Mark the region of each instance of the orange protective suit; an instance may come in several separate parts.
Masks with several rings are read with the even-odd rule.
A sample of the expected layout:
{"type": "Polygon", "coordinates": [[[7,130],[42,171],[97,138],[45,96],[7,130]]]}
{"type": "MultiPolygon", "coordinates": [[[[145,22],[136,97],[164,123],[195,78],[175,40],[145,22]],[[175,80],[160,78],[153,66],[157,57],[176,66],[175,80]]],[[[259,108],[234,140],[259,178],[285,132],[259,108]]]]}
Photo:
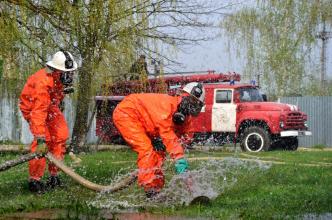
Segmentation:
{"type": "MultiPolygon", "coordinates": [[[[31,132],[34,136],[34,140],[31,145],[31,152],[35,152],[37,147],[36,137],[44,137],[49,151],[57,158],[61,160],[63,159],[65,151],[65,143],[68,138],[69,134],[68,128],[64,117],[59,108],[59,104],[64,99],[63,86],[60,80],[60,73],[47,73],[45,67],[29,77],[24,87],[20,97],[20,103],[19,105],[24,118],[26,119],[29,124],[31,132]]],[[[46,161],[45,157],[40,159],[34,159],[29,162],[29,173],[31,179],[39,180],[43,176],[46,165],[46,161]]],[[[57,169],[53,164],[49,164],[49,171],[51,175],[57,175],[57,169]]]]}
{"type": "Polygon", "coordinates": [[[115,125],[123,137],[133,150],[138,154],[137,163],[139,169],[138,178],[138,182],[140,186],[144,187],[145,191],[152,189],[158,191],[164,186],[164,176],[161,168],[166,155],[164,151],[155,151],[150,140],[155,137],[160,137],[172,159],[178,159],[184,157],[184,150],[181,141],[181,135],[185,134],[190,131],[191,120],[189,116],[183,125],[179,126],[174,124],[172,120],[173,114],[177,111],[177,107],[181,100],[181,96],[171,96],[164,94],[150,94],[132,94],[126,97],[123,101],[118,104],[113,113],[113,120],[115,125]]]}

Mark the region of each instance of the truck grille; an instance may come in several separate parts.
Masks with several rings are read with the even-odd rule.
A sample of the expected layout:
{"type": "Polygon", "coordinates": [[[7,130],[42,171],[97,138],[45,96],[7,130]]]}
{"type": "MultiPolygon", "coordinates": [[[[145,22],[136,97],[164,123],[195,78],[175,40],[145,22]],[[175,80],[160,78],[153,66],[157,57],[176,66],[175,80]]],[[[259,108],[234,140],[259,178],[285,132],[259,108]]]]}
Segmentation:
{"type": "Polygon", "coordinates": [[[291,112],[287,114],[285,122],[285,129],[295,129],[299,130],[304,129],[306,128],[304,124],[305,120],[304,115],[300,112],[291,112]]]}

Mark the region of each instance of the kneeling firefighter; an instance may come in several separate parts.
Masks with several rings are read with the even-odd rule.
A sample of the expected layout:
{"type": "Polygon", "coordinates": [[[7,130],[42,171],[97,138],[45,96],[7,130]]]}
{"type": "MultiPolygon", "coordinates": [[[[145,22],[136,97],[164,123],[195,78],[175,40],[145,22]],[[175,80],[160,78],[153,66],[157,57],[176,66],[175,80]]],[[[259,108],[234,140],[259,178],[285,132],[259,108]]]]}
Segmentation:
{"type": "Polygon", "coordinates": [[[172,96],[165,94],[141,93],[143,94],[132,94],[125,97],[123,101],[118,104],[113,113],[113,120],[115,125],[127,143],[138,155],[137,164],[139,169],[138,176],[138,184],[144,188],[147,197],[151,198],[159,193],[164,184],[164,176],[161,168],[165,158],[166,154],[164,150],[155,146],[161,146],[166,148],[166,151],[175,162],[175,169],[177,174],[185,172],[188,167],[188,163],[184,156],[184,148],[181,140],[181,136],[188,134],[191,128],[191,117],[199,114],[204,104],[205,92],[201,83],[193,82],[184,86],[179,96],[172,96]],[[157,144],[160,137],[162,142],[157,144]]]}
{"type": "MultiPolygon", "coordinates": [[[[31,147],[31,152],[35,152],[42,151],[47,146],[48,150],[58,159],[63,160],[65,151],[65,144],[69,135],[69,131],[64,116],[59,107],[63,99],[65,94],[73,92],[72,84],[73,82],[73,71],[77,69],[77,64],[74,60],[73,56],[68,51],[59,51],[53,55],[52,59],[46,63],[46,67],[38,71],[29,77],[21,93],[19,106],[24,118],[29,124],[31,132],[34,137],[31,147]]],[[[41,181],[46,165],[46,158],[34,159],[29,162],[29,190],[33,192],[40,193],[44,192],[46,187],[53,188],[60,185],[60,180],[57,174],[58,171],[54,164],[49,164],[48,168],[50,175],[45,186],[41,181]]]]}

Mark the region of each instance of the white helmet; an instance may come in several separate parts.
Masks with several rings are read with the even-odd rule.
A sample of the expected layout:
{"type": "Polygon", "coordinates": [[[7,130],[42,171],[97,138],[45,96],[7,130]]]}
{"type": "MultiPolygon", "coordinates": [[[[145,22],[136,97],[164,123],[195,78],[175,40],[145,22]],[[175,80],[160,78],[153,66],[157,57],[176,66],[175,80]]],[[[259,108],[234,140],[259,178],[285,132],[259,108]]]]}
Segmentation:
{"type": "Polygon", "coordinates": [[[53,55],[52,60],[48,61],[46,64],[46,65],[58,70],[65,71],[73,71],[77,69],[77,63],[75,62],[73,57],[72,54],[66,51],[58,51],[53,55]]]}
{"type": "Polygon", "coordinates": [[[191,95],[196,98],[203,103],[204,103],[205,99],[205,89],[204,89],[202,84],[197,82],[192,82],[187,84],[183,87],[182,91],[189,93],[191,95]]]}

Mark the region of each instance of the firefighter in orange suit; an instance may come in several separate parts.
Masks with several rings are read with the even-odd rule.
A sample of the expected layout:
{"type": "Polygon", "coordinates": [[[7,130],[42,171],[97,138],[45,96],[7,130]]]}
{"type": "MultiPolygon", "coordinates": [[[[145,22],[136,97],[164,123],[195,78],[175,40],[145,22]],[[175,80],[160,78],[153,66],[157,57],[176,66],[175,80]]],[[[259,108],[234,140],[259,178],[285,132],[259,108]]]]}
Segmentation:
{"type": "Polygon", "coordinates": [[[166,94],[151,94],[153,93],[132,94],[124,98],[122,102],[118,104],[113,113],[113,119],[114,123],[127,143],[138,155],[137,164],[139,169],[138,176],[138,184],[144,188],[147,198],[151,198],[158,194],[164,184],[164,177],[161,168],[166,155],[164,151],[159,148],[164,145],[166,151],[175,162],[175,169],[178,174],[185,172],[188,167],[187,161],[184,157],[184,149],[180,137],[190,131],[190,125],[191,117],[198,115],[204,104],[205,92],[201,83],[193,82],[184,86],[181,96],[170,96],[166,94]],[[158,137],[163,142],[158,144],[158,137]]]}
{"type": "MultiPolygon", "coordinates": [[[[69,134],[68,128],[64,116],[60,110],[59,106],[64,97],[64,95],[74,91],[71,87],[73,80],[73,71],[77,69],[77,64],[74,60],[73,56],[67,51],[59,51],[53,55],[52,59],[46,63],[46,67],[38,71],[29,77],[20,96],[20,101],[19,106],[24,118],[29,124],[31,132],[34,137],[31,147],[31,152],[39,151],[47,146],[48,150],[58,159],[63,160],[65,151],[65,143],[68,138],[69,134]]],[[[49,164],[48,168],[50,175],[47,181],[46,186],[42,183],[41,178],[43,176],[46,165],[46,158],[34,159],[29,162],[29,190],[33,192],[40,193],[44,192],[47,186],[53,188],[60,185],[60,180],[57,174],[58,171],[54,164],[49,164]]]]}

